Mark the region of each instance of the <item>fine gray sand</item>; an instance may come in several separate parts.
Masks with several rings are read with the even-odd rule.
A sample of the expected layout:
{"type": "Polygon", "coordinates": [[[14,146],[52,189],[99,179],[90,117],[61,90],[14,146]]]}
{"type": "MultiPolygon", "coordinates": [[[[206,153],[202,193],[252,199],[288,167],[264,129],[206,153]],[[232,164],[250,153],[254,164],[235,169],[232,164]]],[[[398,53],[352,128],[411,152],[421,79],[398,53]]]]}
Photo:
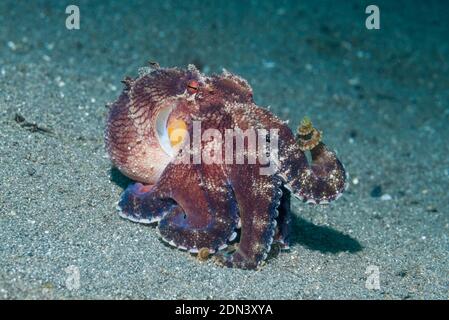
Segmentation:
{"type": "Polygon", "coordinates": [[[381,11],[381,30],[365,29],[365,6],[371,3],[355,1],[266,1],[220,1],[214,4],[203,1],[97,1],[78,1],[81,14],[81,30],[65,29],[65,3],[58,1],[3,1],[0,7],[0,299],[114,298],[182,299],[448,299],[449,279],[449,159],[449,77],[448,56],[449,12],[446,1],[375,1],[381,11]],[[293,201],[295,218],[292,250],[271,258],[259,272],[222,268],[210,261],[201,263],[193,256],[170,247],[161,242],[156,228],[125,221],[116,214],[115,207],[121,193],[130,181],[112,169],[102,142],[107,103],[116,99],[122,89],[120,81],[125,75],[137,76],[137,69],[150,60],[158,61],[162,66],[185,66],[192,62],[208,74],[225,68],[246,78],[253,87],[255,100],[260,106],[268,106],[294,129],[305,114],[324,132],[324,141],[337,151],[351,176],[349,190],[341,199],[328,206],[316,207],[293,201]],[[367,279],[378,267],[380,288],[367,285],[367,279]]]}

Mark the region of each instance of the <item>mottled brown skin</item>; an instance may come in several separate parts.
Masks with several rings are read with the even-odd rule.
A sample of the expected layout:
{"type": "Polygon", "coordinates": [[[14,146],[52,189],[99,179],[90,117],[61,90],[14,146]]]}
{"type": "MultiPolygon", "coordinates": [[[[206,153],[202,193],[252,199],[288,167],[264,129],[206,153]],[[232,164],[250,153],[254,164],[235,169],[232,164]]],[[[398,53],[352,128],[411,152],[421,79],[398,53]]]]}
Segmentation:
{"type": "MultiPolygon", "coordinates": [[[[209,77],[203,75],[190,65],[188,70],[176,69],[156,69],[135,79],[125,79],[125,88],[121,96],[111,107],[105,133],[105,140],[112,162],[123,173],[137,182],[126,189],[119,203],[120,215],[133,221],[144,223],[157,222],[162,238],[176,247],[196,253],[200,250],[209,250],[222,265],[250,269],[257,268],[266,258],[274,240],[287,248],[290,220],[290,193],[307,203],[327,203],[339,197],[345,188],[345,170],[335,154],[321,142],[314,143],[311,150],[312,164],[309,163],[297,140],[305,137],[296,137],[287,125],[270,112],[255,105],[251,88],[245,80],[227,72],[209,77]],[[158,115],[169,107],[173,109],[167,119],[182,119],[188,126],[188,133],[192,136],[192,120],[201,120],[203,133],[207,128],[218,129],[224,137],[224,130],[236,127],[243,129],[250,128],[279,129],[279,162],[273,175],[260,175],[261,163],[249,164],[245,157],[245,164],[207,164],[179,163],[180,157],[185,157],[187,146],[183,144],[172,157],[165,154],[158,144],[155,131],[158,115]],[[235,252],[224,251],[226,245],[238,241],[235,252]]],[[[202,148],[208,147],[208,141],[202,141],[202,148]]]]}

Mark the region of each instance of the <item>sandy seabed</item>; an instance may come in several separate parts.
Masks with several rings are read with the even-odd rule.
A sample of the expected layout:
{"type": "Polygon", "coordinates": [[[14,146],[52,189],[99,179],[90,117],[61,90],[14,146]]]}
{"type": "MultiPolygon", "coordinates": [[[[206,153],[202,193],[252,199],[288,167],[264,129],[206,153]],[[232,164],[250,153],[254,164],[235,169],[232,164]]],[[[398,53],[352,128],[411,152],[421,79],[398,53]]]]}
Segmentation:
{"type": "Polygon", "coordinates": [[[247,1],[223,1],[215,4],[192,0],[155,2],[79,1],[81,16],[80,30],[66,30],[65,25],[65,7],[59,1],[0,1],[0,33],[0,298],[55,299],[60,298],[241,299],[448,299],[449,171],[448,149],[449,91],[448,57],[449,11],[444,1],[377,1],[381,14],[381,30],[365,29],[365,3],[357,1],[247,1]],[[305,114],[324,132],[324,141],[337,150],[351,176],[349,190],[339,201],[323,207],[293,202],[295,217],[291,251],[268,260],[260,271],[249,271],[221,268],[212,262],[200,263],[193,256],[167,246],[161,242],[156,228],[125,221],[116,214],[115,206],[120,194],[130,181],[112,169],[104,148],[103,133],[107,110],[103,105],[116,99],[122,88],[120,81],[125,75],[137,76],[137,69],[149,60],[156,60],[163,66],[185,66],[193,62],[205,73],[219,72],[223,67],[246,78],[253,87],[256,104],[266,106],[295,128],[305,114]],[[367,286],[367,280],[378,269],[380,289],[367,286]]]}

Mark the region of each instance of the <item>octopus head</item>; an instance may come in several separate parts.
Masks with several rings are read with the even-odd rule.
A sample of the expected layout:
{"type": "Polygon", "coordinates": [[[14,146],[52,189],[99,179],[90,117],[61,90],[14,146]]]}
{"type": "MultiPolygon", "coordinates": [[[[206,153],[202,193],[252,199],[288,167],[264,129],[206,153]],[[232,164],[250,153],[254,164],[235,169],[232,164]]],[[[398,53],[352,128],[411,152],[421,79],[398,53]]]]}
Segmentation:
{"type": "Polygon", "coordinates": [[[186,72],[176,69],[164,69],[163,72],[156,71],[131,81],[127,80],[127,87],[117,101],[111,106],[105,132],[106,147],[113,164],[125,175],[133,180],[147,184],[155,184],[166,167],[174,158],[185,140],[188,127],[191,121],[190,116],[195,111],[196,105],[193,97],[201,90],[203,85],[196,72],[192,71],[186,72]]]}
{"type": "Polygon", "coordinates": [[[105,134],[106,147],[113,164],[125,175],[136,181],[148,184],[155,184],[164,170],[177,154],[183,143],[191,122],[191,114],[201,114],[201,106],[218,105],[224,105],[229,102],[252,103],[252,89],[244,79],[225,71],[220,75],[216,75],[209,77],[203,75],[191,64],[186,71],[177,68],[165,69],[156,69],[135,79],[127,78],[123,81],[125,85],[124,91],[116,102],[112,104],[109,113],[105,134]]]}

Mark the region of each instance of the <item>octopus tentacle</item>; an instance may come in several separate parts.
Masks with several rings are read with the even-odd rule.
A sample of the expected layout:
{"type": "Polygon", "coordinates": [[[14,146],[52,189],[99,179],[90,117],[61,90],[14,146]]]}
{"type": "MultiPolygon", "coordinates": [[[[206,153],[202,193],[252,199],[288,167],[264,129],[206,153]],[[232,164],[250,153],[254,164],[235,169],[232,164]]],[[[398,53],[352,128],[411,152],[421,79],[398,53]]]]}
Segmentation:
{"type": "Polygon", "coordinates": [[[334,151],[330,150],[321,140],[322,133],[315,129],[309,119],[305,118],[298,129],[297,146],[303,151],[310,151],[312,160],[310,165],[303,169],[298,175],[294,177],[290,183],[293,188],[294,193],[305,202],[310,203],[327,203],[336,199],[342,194],[346,186],[346,173],[343,166],[337,157],[334,151]]]}
{"type": "Polygon", "coordinates": [[[295,178],[290,183],[295,195],[304,202],[315,204],[325,204],[337,199],[341,196],[346,187],[346,173],[343,166],[336,156],[334,152],[327,148],[325,144],[320,142],[317,146],[310,150],[312,158],[311,166],[303,171],[295,178]]]}
{"type": "Polygon", "coordinates": [[[289,249],[290,241],[290,231],[292,219],[291,214],[291,193],[286,188],[282,187],[283,194],[278,209],[279,214],[277,220],[277,226],[274,241],[281,245],[281,249],[285,249],[285,250],[289,249]]]}
{"type": "Polygon", "coordinates": [[[160,233],[164,240],[180,248],[195,252],[202,248],[208,248],[210,254],[226,247],[227,242],[237,225],[238,217],[238,210],[232,189],[228,183],[221,167],[209,165],[206,170],[202,165],[178,165],[169,165],[161,178],[161,183],[157,185],[159,197],[173,199],[179,206],[180,210],[173,210],[163,217],[159,224],[160,233]]]}
{"type": "Polygon", "coordinates": [[[177,205],[175,202],[169,199],[159,199],[155,197],[154,186],[150,185],[144,185],[140,183],[135,183],[128,186],[121,196],[118,206],[118,212],[121,217],[139,223],[148,224],[160,221],[165,214],[174,209],[177,205]]]}
{"type": "Polygon", "coordinates": [[[290,188],[293,194],[304,202],[325,204],[338,198],[342,193],[346,186],[346,173],[343,166],[337,157],[334,151],[330,150],[322,141],[322,133],[316,129],[308,118],[304,118],[299,127],[296,139],[291,130],[279,119],[268,111],[257,107],[255,112],[255,116],[261,124],[267,127],[279,129],[279,168],[280,174],[286,182],[286,187],[290,188]],[[312,160],[310,165],[305,154],[306,152],[310,152],[312,160]]]}
{"type": "Polygon", "coordinates": [[[256,165],[237,165],[232,169],[231,178],[234,181],[233,186],[240,212],[241,226],[241,236],[236,251],[230,254],[223,253],[219,253],[216,257],[219,263],[229,267],[237,267],[247,269],[253,269],[258,267],[261,262],[265,260],[273,242],[276,231],[277,223],[276,219],[279,214],[278,209],[282,195],[281,187],[282,183],[281,179],[275,175],[260,175],[259,170],[260,167],[256,165]]]}

